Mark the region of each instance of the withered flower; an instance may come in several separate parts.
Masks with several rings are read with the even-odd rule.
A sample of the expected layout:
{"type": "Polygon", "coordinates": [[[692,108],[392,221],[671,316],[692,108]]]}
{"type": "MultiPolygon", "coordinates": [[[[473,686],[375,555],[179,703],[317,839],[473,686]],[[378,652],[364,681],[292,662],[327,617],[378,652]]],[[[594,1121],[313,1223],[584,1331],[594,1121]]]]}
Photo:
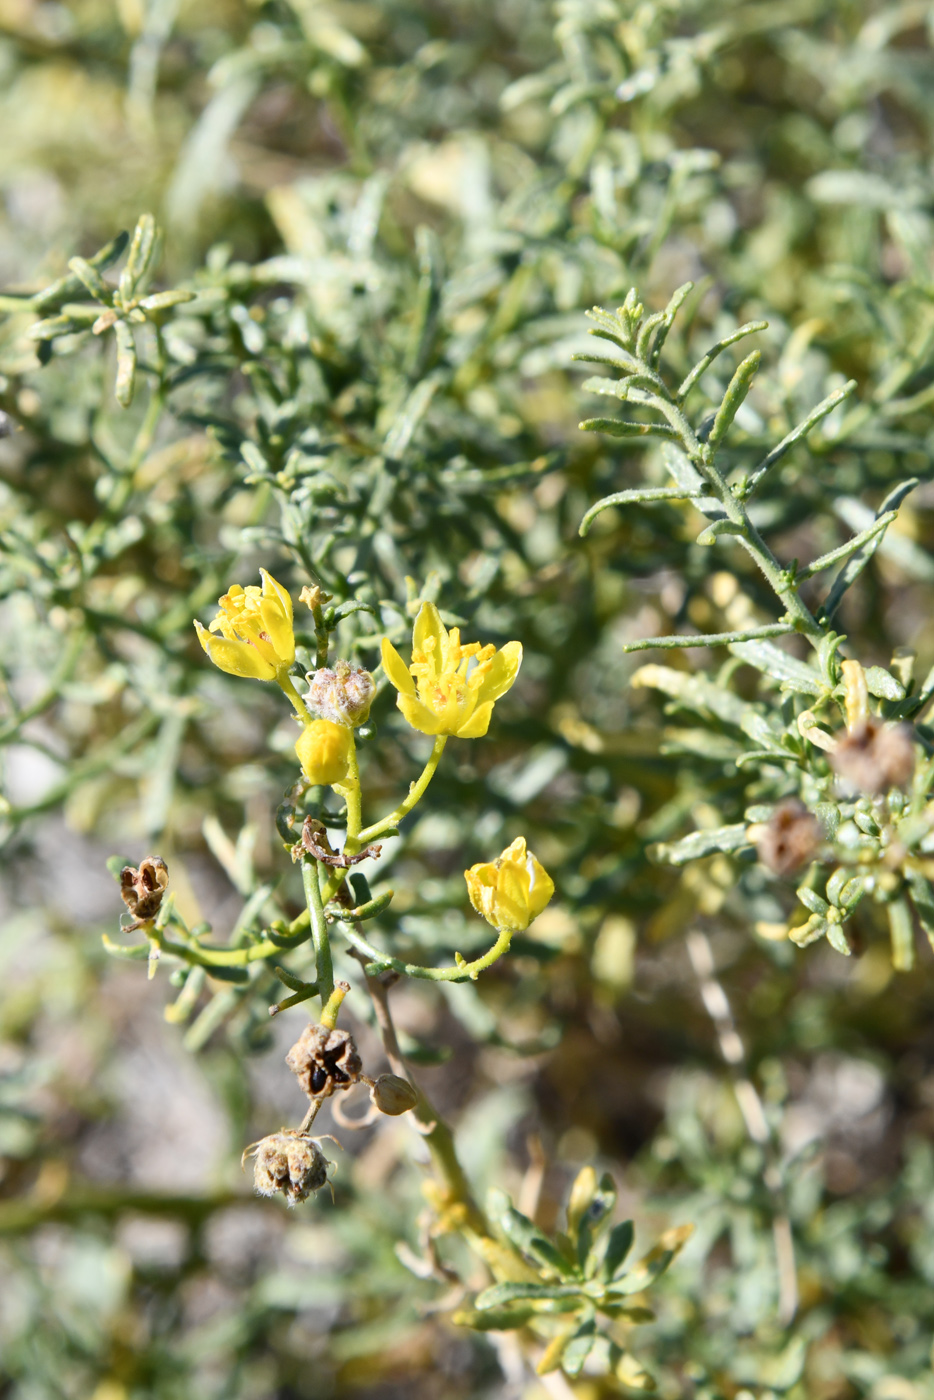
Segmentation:
{"type": "Polygon", "coordinates": [[[321,1150],[317,1141],[298,1130],[285,1129],[264,1138],[244,1153],[244,1161],[249,1154],[254,1156],[254,1187],[258,1194],[269,1197],[282,1192],[290,1206],[301,1202],[327,1184],[329,1162],[321,1150]]]}
{"type": "Polygon", "coordinates": [[[141,861],[139,868],[127,866],[122,869],[120,879],[120,890],[121,896],[129,911],[137,921],[137,926],[154,918],[158,912],[169,881],[168,868],[160,856],[148,856],[141,861]]]}
{"type": "Polygon", "coordinates": [[[362,1071],[362,1063],[352,1036],[346,1031],[310,1023],[305,1029],[299,1039],[286,1056],[286,1063],[296,1076],[301,1087],[310,1099],[323,1099],[358,1082],[362,1071]]]}
{"type": "Polygon", "coordinates": [[[914,751],[910,728],[903,724],[886,724],[872,718],[854,728],[841,738],[830,760],[834,768],[847,787],[868,796],[878,796],[893,787],[905,788],[909,783],[914,770],[914,751]]]}
{"type": "Polygon", "coordinates": [[[760,860],[777,875],[789,875],[813,859],[822,838],[821,827],[814,815],[797,798],[788,798],[777,805],[768,821],[755,829],[754,838],[760,860]]]}

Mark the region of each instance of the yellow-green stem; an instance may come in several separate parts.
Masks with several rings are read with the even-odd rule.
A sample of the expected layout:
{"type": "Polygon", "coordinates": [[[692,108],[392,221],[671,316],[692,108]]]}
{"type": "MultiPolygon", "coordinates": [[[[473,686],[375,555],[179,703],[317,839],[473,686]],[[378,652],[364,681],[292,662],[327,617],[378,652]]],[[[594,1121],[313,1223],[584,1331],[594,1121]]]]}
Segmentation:
{"type": "Polygon", "coordinates": [[[408,795],[393,812],[359,833],[359,839],[362,845],[369,842],[385,832],[397,826],[414,807],[424,794],[436,771],[447,741],[447,734],[436,737],[428,760],[418,780],[410,786],[408,795]]]}
{"type": "Polygon", "coordinates": [[[294,706],[298,717],[302,724],[307,726],[311,721],[311,717],[304,703],[293,685],[286,668],[282,668],[277,672],[276,681],[284,693],[294,706]]]}
{"type": "Polygon", "coordinates": [[[333,966],[329,937],[318,874],[318,862],[306,852],[302,859],[302,876],[316,958],[316,979],[323,1007],[327,1006],[334,991],[333,966]]]}

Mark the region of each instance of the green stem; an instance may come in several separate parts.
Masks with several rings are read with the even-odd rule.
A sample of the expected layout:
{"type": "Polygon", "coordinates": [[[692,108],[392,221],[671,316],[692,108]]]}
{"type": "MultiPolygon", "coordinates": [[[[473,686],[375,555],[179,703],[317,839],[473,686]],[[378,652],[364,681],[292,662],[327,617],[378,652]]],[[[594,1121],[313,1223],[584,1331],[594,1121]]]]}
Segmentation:
{"type": "Polygon", "coordinates": [[[492,965],[508,951],[513,933],[507,930],[499,930],[497,940],[485,954],[470,962],[462,961],[450,966],[438,968],[406,963],[382,952],[360,935],[355,929],[342,925],[342,931],[355,950],[369,959],[381,969],[391,969],[404,975],[423,980],[457,982],[476,980],[480,972],[492,965]]]}
{"type": "Polygon", "coordinates": [[[302,724],[307,726],[311,721],[311,717],[305,705],[294,686],[286,668],[282,668],[277,672],[276,679],[277,683],[295,707],[296,713],[302,724]]]}
{"type": "Polygon", "coordinates": [[[302,858],[302,876],[316,958],[316,978],[322,1005],[327,1005],[334,991],[333,964],[328,931],[318,874],[318,862],[306,852],[302,858]]]}
{"type": "Polygon", "coordinates": [[[412,1085],[418,1097],[412,1114],[421,1126],[422,1135],[429,1149],[436,1172],[441,1182],[448,1207],[459,1207],[463,1214],[463,1225],[481,1236],[489,1233],[487,1222],[475,1201],[462,1166],[458,1159],[452,1131],[437,1112],[407,1067],[399,1045],[389,1005],[388,990],[379,978],[366,973],[365,959],[360,957],[384,1049],[392,1071],[412,1085]]]}
{"type": "Polygon", "coordinates": [[[365,844],[386,831],[396,827],[418,802],[424,794],[436,771],[447,741],[447,735],[439,735],[435,739],[430,756],[418,780],[410,786],[408,795],[396,809],[378,822],[359,832],[359,843],[365,844]]]}

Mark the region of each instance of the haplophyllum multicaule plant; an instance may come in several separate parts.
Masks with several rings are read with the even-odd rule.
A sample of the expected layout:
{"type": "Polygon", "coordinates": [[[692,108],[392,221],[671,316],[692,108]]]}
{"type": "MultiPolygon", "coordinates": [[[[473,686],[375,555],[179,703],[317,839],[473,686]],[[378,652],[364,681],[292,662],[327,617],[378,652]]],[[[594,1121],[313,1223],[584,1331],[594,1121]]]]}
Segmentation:
{"type": "Polygon", "coordinates": [[[727,438],[762,365],[758,349],[745,357],[714,402],[704,395],[704,378],[728,347],[766,328],[766,322],[748,322],[717,342],[675,384],[661,361],[677,313],[693,289],[689,282],[676,291],[665,309],[648,316],[633,289],[616,313],[594,309],[594,335],[610,343],[611,353],[577,355],[618,372],[586,380],[584,390],[615,398],[640,415],[633,418],[590,418],[580,427],[629,441],[662,439],[660,458],[673,484],[648,485],[616,491],[594,504],[581,522],[582,536],[609,507],[627,510],[685,501],[703,517],[694,542],[702,547],[740,547],[753,561],[783,609],[777,620],[759,621],[756,607],[737,581],[729,595],[739,627],[701,635],[679,633],[629,642],[625,651],[724,646],[734,659],[715,677],[654,663],[640,668],[631,683],[660,690],[674,707],[691,711],[730,744],[729,762],[756,786],[756,797],[738,821],[657,846],[657,855],[678,865],[715,852],[754,853],[777,876],[806,872],[797,892],[803,909],[786,924],[759,924],[758,932],[804,945],[824,936],[842,954],[852,951],[844,926],[866,895],[886,908],[895,967],[909,968],[913,959],[915,919],[934,943],[934,867],[932,734],[916,722],[934,694],[934,671],[918,685],[909,649],[899,649],[889,669],[846,657],[846,638],[833,627],[843,596],[866,567],[917,480],[905,480],[890,490],[867,527],[808,564],[779,562],[757,526],[754,499],[765,483],[772,484],[779,464],[835,413],[843,419],[820,444],[823,456],[855,437],[867,419],[862,407],[844,413],[857,384],[852,380],[833,390],[756,462],[745,464],[742,449],[726,451],[727,438]],[[729,683],[743,663],[760,672],[760,698],[745,701],[729,683]],[[806,602],[804,584],[835,568],[834,581],[816,606],[806,602]],[[778,647],[773,638],[795,635],[804,638],[812,653],[807,662],[778,647]]]}

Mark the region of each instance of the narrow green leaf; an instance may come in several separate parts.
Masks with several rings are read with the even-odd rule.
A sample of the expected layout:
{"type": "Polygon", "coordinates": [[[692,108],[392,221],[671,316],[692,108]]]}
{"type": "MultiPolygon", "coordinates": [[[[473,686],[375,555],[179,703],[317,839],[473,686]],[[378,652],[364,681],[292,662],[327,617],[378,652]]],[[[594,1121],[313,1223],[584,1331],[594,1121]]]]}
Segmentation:
{"type": "Polygon", "coordinates": [[[462,1326],[481,1331],[504,1331],[515,1330],[525,1325],[532,1317],[536,1316],[536,1308],[516,1306],[512,1308],[492,1308],[481,1310],[462,1310],[452,1314],[451,1321],[458,1326],[462,1326]]]}
{"type": "Polygon", "coordinates": [[[691,499],[701,495],[700,491],[695,492],[675,487],[671,488],[632,488],[609,495],[596,502],[587,512],[580,523],[579,534],[585,537],[593,521],[601,512],[613,506],[631,504],[646,504],[691,499]]]}
{"type": "Polygon", "coordinates": [[[730,644],[730,650],[734,655],[772,679],[780,681],[787,688],[797,692],[816,696],[824,691],[825,687],[819,674],[806,664],[765,640],[748,640],[730,644]]]}
{"type": "Polygon", "coordinates": [[[580,421],[578,427],[584,431],[600,432],[613,437],[624,438],[659,436],[676,440],[679,436],[675,430],[667,424],[655,423],[646,424],[625,420],[618,420],[603,418],[594,418],[580,421]]]}
{"type": "Polygon", "coordinates": [[[722,441],[729,429],[738,411],[749,392],[761,362],[761,352],[756,350],[744,359],[737,368],[727,388],[717,413],[708,438],[708,445],[715,449],[722,441]]]}
{"type": "Polygon", "coordinates": [[[152,214],[146,213],[140,217],[134,231],[126,263],[120,277],[119,290],[121,301],[128,306],[138,291],[139,284],[145,279],[149,271],[156,238],[156,225],[152,214]]]}
{"type": "Polygon", "coordinates": [[[749,476],[747,482],[747,492],[753,490],[768,470],[780,460],[796,443],[808,436],[817,424],[855,391],[857,384],[855,380],[850,380],[847,384],[832,393],[813,409],[810,414],[778,443],[757,466],[749,476]]]}
{"type": "Polygon", "coordinates": [[[708,830],[696,831],[676,842],[670,843],[659,843],[653,847],[651,852],[654,859],[663,860],[670,864],[681,865],[716,852],[732,852],[750,845],[745,822],[708,830]]]}
{"type": "Polygon", "coordinates": [[[682,383],[675,395],[676,401],[682,402],[713,361],[727,348],[746,336],[766,330],[769,323],[765,321],[757,321],[744,324],[715,344],[694,367],[682,383]]]}
{"type": "Polygon", "coordinates": [[[132,331],[126,321],[118,320],[114,326],[117,349],[117,370],[115,384],[115,395],[119,404],[126,409],[131,404],[134,392],[137,364],[136,348],[132,331]]]}
{"type": "Polygon", "coordinates": [[[906,693],[902,684],[887,669],[880,666],[869,666],[864,672],[867,688],[870,694],[876,697],[897,702],[906,699],[906,693]]]}
{"type": "Polygon", "coordinates": [[[83,285],[93,297],[106,306],[111,306],[113,301],[113,294],[111,288],[106,284],[93,264],[81,257],[74,257],[69,260],[69,267],[83,285]]]}
{"type": "Polygon", "coordinates": [[[475,1300],[476,1309],[484,1311],[491,1308],[502,1308],[516,1301],[526,1300],[558,1302],[571,1299],[578,1300],[581,1296],[580,1287],[572,1285],[549,1285],[530,1282],[507,1282],[494,1285],[481,1292],[475,1300]]]}
{"type": "Polygon", "coordinates": [[[626,1220],[613,1227],[608,1237],[606,1248],[599,1271],[599,1276],[608,1281],[615,1277],[630,1252],[634,1239],[634,1223],[630,1220],[626,1220]]]}
{"type": "Polygon", "coordinates": [[[897,511],[890,511],[867,529],[854,536],[842,545],[815,560],[797,573],[797,580],[802,581],[848,558],[877,536],[883,534],[888,527],[897,516],[897,511]]]}
{"type": "Polygon", "coordinates": [[[731,521],[727,519],[720,519],[714,521],[700,532],[695,540],[697,544],[703,546],[712,546],[721,536],[741,536],[745,534],[744,527],[740,524],[731,521]]]}
{"type": "MultiPolygon", "coordinates": [[[[872,538],[848,559],[838,574],[822,607],[819,620],[825,624],[831,622],[845,593],[860,575],[885,537],[884,531],[872,538]]],[[[876,520],[897,509],[903,500],[918,484],[918,479],[912,478],[901,483],[890,491],[876,513],[876,520]]],[[[860,510],[866,509],[858,502],[852,502],[860,510]]],[[[842,508],[838,501],[836,509],[842,508]]],[[[858,518],[851,514],[851,519],[858,518]]]]}
{"type": "Polygon", "coordinates": [[[910,908],[906,900],[899,898],[888,904],[887,908],[891,941],[892,961],[893,967],[898,971],[909,971],[913,968],[915,958],[914,935],[910,908]]]}
{"type": "Polygon", "coordinates": [[[734,645],[792,633],[795,629],[788,624],[767,624],[760,628],[741,631],[713,634],[685,635],[677,634],[661,637],[641,639],[623,645],[623,653],[632,653],[650,649],[671,649],[718,646],[725,645],[732,648],[734,645]]]}

